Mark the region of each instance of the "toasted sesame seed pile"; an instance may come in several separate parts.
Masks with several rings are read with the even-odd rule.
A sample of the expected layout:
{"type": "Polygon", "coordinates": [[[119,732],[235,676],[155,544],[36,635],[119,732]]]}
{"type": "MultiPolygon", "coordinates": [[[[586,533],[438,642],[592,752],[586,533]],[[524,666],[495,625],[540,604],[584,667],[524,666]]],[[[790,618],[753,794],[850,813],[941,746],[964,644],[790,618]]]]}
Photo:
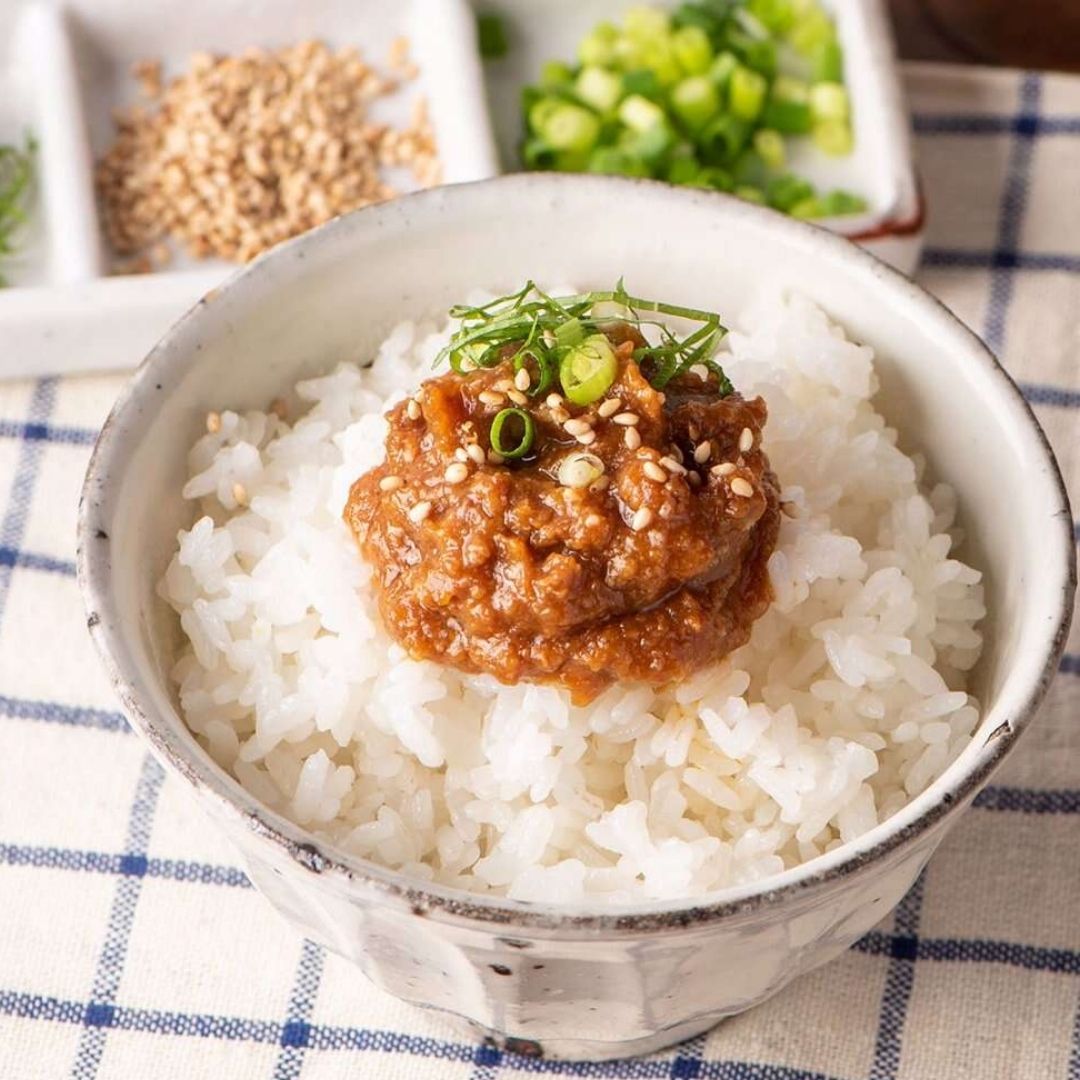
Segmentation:
{"type": "Polygon", "coordinates": [[[118,269],[144,270],[168,260],[170,239],[198,258],[216,256],[243,263],[272,245],[303,232],[339,214],[393,197],[397,192],[384,180],[383,168],[407,166],[421,187],[439,182],[440,168],[425,102],[417,96],[408,125],[400,130],[369,118],[369,105],[419,73],[407,56],[407,43],[401,38],[391,48],[388,64],[394,75],[381,74],[352,47],[332,51],[320,42],[309,41],[274,51],[250,49],[235,57],[192,56],[189,71],[163,86],[159,63],[148,61],[134,66],[146,102],[117,114],[118,137],[98,165],[96,177],[108,238],[117,256],[137,258],[118,269]]]}

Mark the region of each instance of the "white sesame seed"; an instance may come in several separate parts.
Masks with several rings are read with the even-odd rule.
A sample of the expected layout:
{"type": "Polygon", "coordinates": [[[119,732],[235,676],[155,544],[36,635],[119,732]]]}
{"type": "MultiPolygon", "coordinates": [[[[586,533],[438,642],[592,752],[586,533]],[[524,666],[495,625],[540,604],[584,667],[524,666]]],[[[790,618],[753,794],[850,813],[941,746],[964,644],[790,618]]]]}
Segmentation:
{"type": "Polygon", "coordinates": [[[502,406],[505,402],[505,398],[503,394],[492,390],[486,390],[479,393],[478,400],[485,404],[493,406],[502,406]]]}
{"type": "Polygon", "coordinates": [[[688,369],[690,373],[695,375],[702,380],[706,380],[709,374],[708,369],[704,364],[694,364],[688,369]]]}
{"type": "Polygon", "coordinates": [[[687,471],[681,463],[669,456],[665,456],[660,459],[660,464],[671,473],[678,475],[683,475],[687,471]]]}
{"type": "Polygon", "coordinates": [[[560,406],[552,409],[552,418],[556,423],[563,424],[570,418],[570,414],[565,409],[560,406]]]}
{"type": "Polygon", "coordinates": [[[603,418],[608,418],[615,414],[621,408],[622,404],[621,400],[617,398],[612,398],[606,400],[600,404],[597,411],[599,416],[603,418]]]}
{"type": "Polygon", "coordinates": [[[602,476],[590,485],[590,490],[600,492],[606,490],[611,482],[607,476],[602,476]]]}
{"type": "Polygon", "coordinates": [[[551,409],[561,408],[563,404],[563,398],[557,393],[554,392],[549,394],[545,400],[545,404],[551,409]]]}
{"type": "Polygon", "coordinates": [[[232,492],[234,499],[239,506],[247,506],[249,502],[249,496],[247,490],[241,482],[233,483],[232,492]]]}
{"type": "Polygon", "coordinates": [[[514,384],[517,390],[522,391],[527,391],[531,385],[531,377],[528,370],[523,366],[516,374],[514,378],[514,384]]]}
{"type": "Polygon", "coordinates": [[[557,342],[555,335],[551,330],[543,330],[542,337],[546,345],[550,348],[554,346],[557,342]]]}
{"type": "Polygon", "coordinates": [[[588,421],[578,418],[567,419],[563,424],[564,430],[569,434],[573,436],[583,435],[587,432],[592,430],[591,424],[588,421]]]}
{"type": "Polygon", "coordinates": [[[403,486],[404,482],[400,476],[392,475],[387,475],[380,480],[379,485],[380,490],[387,492],[392,492],[398,490],[403,486]]]}
{"type": "Polygon", "coordinates": [[[677,445],[672,445],[672,455],[678,463],[682,464],[684,461],[684,456],[681,448],[677,445]]]}
{"type": "Polygon", "coordinates": [[[703,441],[695,448],[693,456],[696,463],[703,464],[709,460],[712,450],[711,443],[707,441],[703,441]]]}
{"type": "Polygon", "coordinates": [[[669,474],[662,468],[654,462],[650,460],[645,462],[643,469],[645,476],[654,481],[662,483],[669,479],[669,474]]]}
{"type": "Polygon", "coordinates": [[[590,429],[590,430],[574,437],[579,444],[587,446],[596,441],[597,435],[594,430],[590,429]]]}
{"type": "Polygon", "coordinates": [[[444,478],[449,484],[456,484],[460,483],[466,479],[468,475],[468,466],[460,461],[456,461],[449,465],[445,471],[444,478]]]}
{"type": "Polygon", "coordinates": [[[688,433],[690,438],[696,442],[699,439],[700,431],[697,424],[691,423],[688,426],[688,433]]]}
{"type": "Polygon", "coordinates": [[[454,456],[457,462],[464,462],[468,460],[469,456],[467,450],[463,447],[457,447],[454,452],[454,456]]]}
{"type": "Polygon", "coordinates": [[[478,369],[475,362],[468,358],[463,358],[460,362],[460,368],[463,373],[470,373],[478,369]]]}
{"type": "Polygon", "coordinates": [[[713,476],[722,477],[729,475],[735,471],[735,465],[730,462],[726,462],[713,466],[710,471],[713,476]]]}
{"type": "Polygon", "coordinates": [[[431,510],[431,503],[428,501],[422,501],[415,504],[408,512],[409,519],[415,523],[423,521],[429,514],[431,510]]]}
{"type": "Polygon", "coordinates": [[[511,388],[506,391],[507,396],[511,402],[519,406],[523,406],[527,404],[528,400],[525,394],[515,388],[511,388]]]}
{"type": "Polygon", "coordinates": [[[753,432],[748,428],[744,428],[740,435],[738,445],[740,452],[745,453],[749,451],[753,446],[754,440],[753,432]]]}
{"type": "Polygon", "coordinates": [[[800,515],[800,509],[798,505],[792,502],[781,502],[780,507],[781,511],[788,517],[794,519],[798,518],[800,515]]]}
{"type": "Polygon", "coordinates": [[[488,452],[487,459],[488,463],[496,466],[504,464],[505,459],[502,455],[493,450],[488,452]]]}
{"type": "Polygon", "coordinates": [[[409,419],[414,421],[420,418],[421,410],[419,403],[414,399],[409,399],[406,406],[406,412],[409,419]]]}
{"type": "Polygon", "coordinates": [[[741,477],[736,477],[729,483],[733,494],[743,497],[748,498],[753,495],[753,488],[750,483],[741,477]]]}
{"type": "Polygon", "coordinates": [[[467,457],[477,464],[482,465],[485,463],[486,459],[483,449],[476,443],[472,443],[465,448],[467,457]]]}
{"type": "Polygon", "coordinates": [[[641,507],[635,513],[631,521],[631,527],[635,532],[642,531],[650,525],[653,519],[653,511],[647,507],[641,507]]]}
{"type": "Polygon", "coordinates": [[[222,422],[220,414],[216,412],[208,412],[206,419],[206,426],[208,433],[215,434],[220,431],[222,422]]]}
{"type": "Polygon", "coordinates": [[[637,450],[641,445],[641,437],[636,428],[630,427],[625,429],[624,440],[626,447],[631,450],[637,450]]]}
{"type": "Polygon", "coordinates": [[[508,378],[503,378],[493,383],[493,390],[501,392],[506,392],[514,388],[514,383],[512,379],[508,378]]]}
{"type": "Polygon", "coordinates": [[[619,425],[630,427],[634,427],[638,425],[639,421],[639,416],[632,412],[623,412],[613,416],[613,422],[619,425]]]}
{"type": "Polygon", "coordinates": [[[596,514],[588,514],[583,521],[588,527],[599,527],[603,522],[603,518],[596,514]]]}
{"type": "Polygon", "coordinates": [[[575,452],[563,459],[558,470],[559,483],[568,488],[579,489],[589,487],[604,474],[604,464],[601,459],[590,453],[575,452]]]}

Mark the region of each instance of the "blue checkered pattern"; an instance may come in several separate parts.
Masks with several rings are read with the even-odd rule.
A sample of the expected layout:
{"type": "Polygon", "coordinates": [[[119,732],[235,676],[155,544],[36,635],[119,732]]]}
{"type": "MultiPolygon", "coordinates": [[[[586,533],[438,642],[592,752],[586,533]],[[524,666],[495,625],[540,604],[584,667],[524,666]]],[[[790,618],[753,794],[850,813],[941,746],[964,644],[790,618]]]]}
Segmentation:
{"type": "MultiPolygon", "coordinates": [[[[1075,634],[1044,716],[890,919],[828,968],[807,976],[768,1004],[672,1051],[630,1063],[574,1064],[520,1059],[463,1039],[437,1017],[419,1013],[375,990],[344,962],[299,939],[273,915],[175,781],[166,779],[119,714],[85,637],[72,560],[76,492],[95,432],[120,381],[112,377],[0,385],[0,1079],[262,1077],[272,1080],[378,1077],[508,1080],[533,1075],[721,1080],[948,1080],[959,1077],[1080,1080],[1080,848],[1076,840],[1080,816],[1080,634],[1075,634]]],[[[1080,475],[1076,434],[1080,384],[1080,80],[926,67],[907,73],[931,218],[922,279],[998,350],[1034,405],[1074,486],[1080,475]]]]}

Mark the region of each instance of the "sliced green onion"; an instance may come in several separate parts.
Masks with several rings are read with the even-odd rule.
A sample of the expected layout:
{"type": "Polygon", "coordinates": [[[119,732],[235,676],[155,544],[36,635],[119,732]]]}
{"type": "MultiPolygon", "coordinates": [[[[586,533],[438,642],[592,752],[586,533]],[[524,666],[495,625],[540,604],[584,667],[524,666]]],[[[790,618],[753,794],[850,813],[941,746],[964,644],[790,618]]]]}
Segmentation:
{"type": "Polygon", "coordinates": [[[719,166],[710,166],[701,169],[695,181],[695,186],[704,187],[723,192],[731,192],[735,186],[733,177],[729,171],[719,166]]]}
{"type": "Polygon", "coordinates": [[[694,184],[698,177],[701,168],[693,157],[676,157],[670,162],[666,175],[666,179],[673,184],[688,185],[694,184]]]}
{"type": "Polygon", "coordinates": [[[867,201],[859,196],[843,190],[835,190],[823,196],[821,200],[825,216],[837,216],[864,212],[867,208],[867,201]]]}
{"type": "Polygon", "coordinates": [[[568,86],[573,82],[574,74],[570,66],[560,61],[553,60],[545,62],[542,68],[540,81],[542,86],[548,89],[568,86]]]}
{"type": "Polygon", "coordinates": [[[639,132],[645,132],[665,122],[665,117],[662,108],[648,99],[638,94],[632,94],[623,100],[618,109],[618,116],[622,123],[632,130],[639,132]]]}
{"type": "Polygon", "coordinates": [[[790,216],[801,219],[814,219],[826,216],[822,200],[816,196],[810,196],[797,202],[788,209],[790,216]]]}
{"type": "Polygon", "coordinates": [[[842,83],[844,63],[843,56],[843,49],[839,43],[834,39],[826,42],[819,47],[815,53],[812,62],[812,71],[815,82],[827,82],[842,83]]]}
{"type": "Polygon", "coordinates": [[[788,40],[795,50],[808,58],[825,43],[835,38],[835,30],[829,16],[817,3],[808,6],[798,17],[788,33],[788,40]]]}
{"type": "Polygon", "coordinates": [[[811,111],[807,102],[773,99],[766,104],[761,117],[764,126],[789,135],[809,133],[812,123],[811,111]]]}
{"type": "Polygon", "coordinates": [[[838,120],[846,121],[850,114],[850,103],[846,89],[837,82],[821,82],[811,88],[809,98],[811,113],[815,121],[838,120]]]}
{"type": "Polygon", "coordinates": [[[639,45],[643,65],[654,73],[662,86],[667,87],[677,82],[684,74],[675,54],[670,39],[663,37],[644,42],[639,45]]]}
{"type": "Polygon", "coordinates": [[[734,117],[747,121],[754,121],[761,112],[764,105],[768,86],[767,80],[758,72],[740,65],[732,72],[729,88],[729,106],[734,117]]]}
{"type": "Polygon", "coordinates": [[[791,174],[785,174],[776,178],[769,183],[766,193],[769,205],[785,212],[790,212],[795,205],[802,201],[814,197],[813,187],[808,181],[791,174]]]}
{"type": "Polygon", "coordinates": [[[555,342],[557,346],[567,348],[575,346],[582,342],[586,336],[584,328],[579,318],[572,318],[557,327],[554,331],[555,342]]]}
{"type": "Polygon", "coordinates": [[[615,47],[621,35],[617,27],[609,22],[601,22],[583,39],[579,47],[579,57],[582,64],[607,67],[615,62],[615,47]]]}
{"type": "Polygon", "coordinates": [[[631,177],[649,177],[651,173],[647,162],[639,155],[627,148],[619,147],[599,146],[592,151],[588,163],[588,172],[605,175],[619,175],[631,177]]]}
{"type": "Polygon", "coordinates": [[[834,156],[845,156],[851,153],[853,149],[853,137],[849,124],[843,120],[824,120],[814,125],[812,132],[812,138],[815,145],[825,153],[834,156]]]}
{"type": "Polygon", "coordinates": [[[721,114],[712,120],[698,137],[703,159],[712,164],[727,164],[733,162],[745,147],[750,130],[747,123],[729,114],[721,114]]]}
{"type": "Polygon", "coordinates": [[[684,26],[675,31],[672,36],[672,47],[676,59],[683,70],[690,75],[704,74],[708,71],[713,59],[713,50],[707,33],[699,26],[684,26]]]}
{"type": "Polygon", "coordinates": [[[767,167],[778,170],[784,167],[786,157],[783,139],[779,132],[771,129],[764,128],[757,131],[753,138],[753,147],[767,167]]]}
{"type": "Polygon", "coordinates": [[[554,109],[542,118],[541,122],[535,129],[553,149],[561,151],[589,151],[596,143],[600,133],[600,123],[597,117],[584,107],[565,102],[559,101],[554,109]]]}
{"type": "Polygon", "coordinates": [[[719,110],[719,96],[713,83],[706,75],[695,75],[684,79],[673,88],[671,96],[671,106],[681,121],[692,131],[700,130],[719,110]]]}
{"type": "Polygon", "coordinates": [[[565,354],[560,364],[559,377],[566,397],[576,405],[588,405],[602,397],[615,381],[618,369],[618,364],[614,349],[604,334],[593,334],[565,354]]]}
{"type": "Polygon", "coordinates": [[[622,77],[624,95],[628,97],[632,95],[637,95],[655,102],[663,98],[663,89],[654,72],[645,68],[627,71],[622,77]]]}
{"type": "Polygon", "coordinates": [[[792,0],[749,0],[748,9],[771,33],[783,36],[789,31],[794,21],[798,4],[792,0]]]}
{"type": "Polygon", "coordinates": [[[643,132],[625,131],[620,139],[620,147],[651,167],[661,167],[675,141],[675,134],[665,121],[643,132]]]}
{"type": "Polygon", "coordinates": [[[766,205],[766,199],[765,194],[760,188],[749,185],[740,185],[735,187],[733,194],[742,200],[760,205],[766,205]]]}
{"type": "Polygon", "coordinates": [[[670,19],[667,13],[659,8],[643,5],[637,5],[625,11],[624,20],[625,33],[628,37],[644,42],[648,42],[661,38],[666,38],[670,32],[670,19]]]}
{"type": "Polygon", "coordinates": [[[709,71],[709,75],[718,88],[722,89],[727,86],[734,71],[739,65],[738,58],[731,51],[725,51],[718,55],[711,65],[709,71]]]}
{"type": "Polygon", "coordinates": [[[772,100],[809,104],[810,85],[803,80],[787,75],[779,75],[772,84],[771,94],[772,100]]]}
{"type": "Polygon", "coordinates": [[[574,90],[578,98],[586,104],[602,113],[612,111],[618,103],[623,93],[623,79],[618,75],[600,66],[587,66],[582,68],[574,84],[574,90]]]}
{"type": "Polygon", "coordinates": [[[559,97],[545,95],[539,97],[529,106],[527,116],[530,129],[537,134],[541,134],[550,117],[565,104],[559,97]]]}
{"type": "Polygon", "coordinates": [[[520,408],[506,408],[497,413],[492,422],[489,436],[492,449],[501,456],[509,460],[521,458],[529,452],[535,440],[535,424],[531,415],[520,408]],[[515,435],[514,427],[519,427],[520,431],[515,435]],[[508,441],[504,442],[504,430],[508,441]]]}
{"type": "Polygon", "coordinates": [[[530,377],[530,386],[526,392],[529,396],[537,397],[546,393],[554,383],[556,366],[553,358],[546,352],[534,346],[521,348],[512,360],[515,373],[523,369],[528,370],[530,377]]]}

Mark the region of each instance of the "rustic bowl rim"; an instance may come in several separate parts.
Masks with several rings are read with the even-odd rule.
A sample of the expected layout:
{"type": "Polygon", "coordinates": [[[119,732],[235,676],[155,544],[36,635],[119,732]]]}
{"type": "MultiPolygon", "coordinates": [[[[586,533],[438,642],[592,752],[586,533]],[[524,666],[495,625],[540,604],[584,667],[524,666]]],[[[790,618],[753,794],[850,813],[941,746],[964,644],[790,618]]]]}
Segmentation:
{"type": "Polygon", "coordinates": [[[662,932],[751,916],[763,908],[851,877],[909,846],[916,838],[957,813],[973,799],[1031,721],[1054,679],[1069,630],[1076,584],[1076,556],[1068,494],[1050,444],[1018,387],[984,343],[938,300],[897,271],[843,237],[733,198],[649,180],[551,174],[511,174],[497,178],[428,190],[339,217],[258,257],[184,314],[149,353],[115,403],[93,450],[80,500],[77,567],[91,636],[128,718],[167,770],[180,776],[230,818],[296,863],[301,872],[316,874],[346,890],[358,883],[386,899],[406,902],[415,913],[442,920],[540,932],[544,936],[615,936],[662,932]],[[127,452],[122,421],[148,407],[158,372],[177,362],[190,364],[197,352],[184,341],[196,337],[204,310],[240,298],[293,262],[297,274],[309,249],[396,225],[393,220],[458,211],[472,199],[577,195],[593,189],[598,203],[641,188],[651,189],[650,198],[703,206],[734,219],[742,218],[877,281],[876,287],[917,308],[921,318],[935,320],[956,337],[956,362],[980,364],[996,380],[1003,407],[1026,428],[1026,441],[1051,479],[1059,532],[1047,540],[1059,572],[1060,589],[1038,676],[1030,680],[1019,709],[990,732],[964,772],[959,760],[915,799],[863,837],[773,877],[689,900],[637,902],[618,906],[538,904],[476,894],[419,880],[335,848],[262,804],[210,759],[190,735],[178,746],[163,719],[141,698],[138,675],[127,667],[111,587],[111,556],[102,540],[101,493],[117,486],[127,452]]]}

